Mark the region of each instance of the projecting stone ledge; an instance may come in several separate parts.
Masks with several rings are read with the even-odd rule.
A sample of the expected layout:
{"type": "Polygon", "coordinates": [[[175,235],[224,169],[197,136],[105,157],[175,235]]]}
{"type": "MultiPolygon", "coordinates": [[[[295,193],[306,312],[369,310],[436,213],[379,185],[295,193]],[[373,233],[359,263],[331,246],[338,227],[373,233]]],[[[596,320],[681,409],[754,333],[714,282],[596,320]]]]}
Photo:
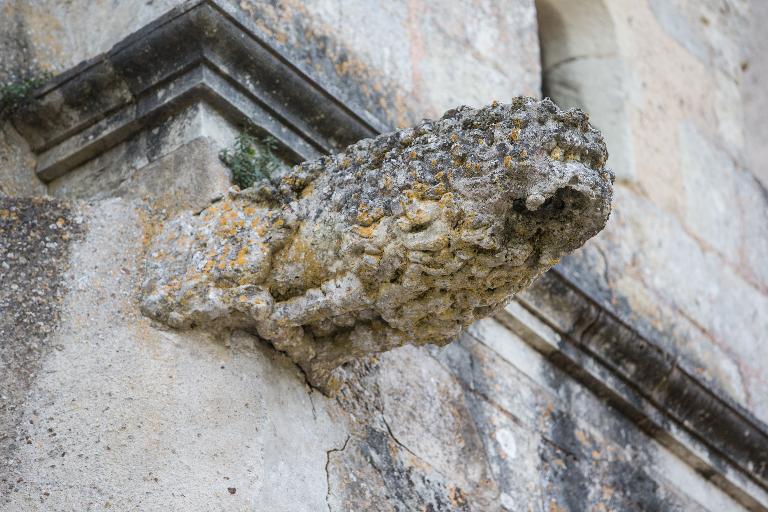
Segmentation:
{"type": "Polygon", "coordinates": [[[168,222],[154,241],[148,257],[142,303],[143,313],[179,329],[195,326],[236,327],[254,331],[301,366],[311,383],[330,393],[338,384],[337,368],[354,358],[407,344],[445,344],[475,320],[489,315],[558,261],[563,254],[578,247],[604,227],[610,213],[613,173],[604,167],[608,155],[602,138],[579,110],[563,112],[550,101],[518,98],[510,105],[497,104],[476,110],[464,107],[449,111],[439,121],[424,121],[417,126],[356,143],[339,154],[304,163],[250,189],[236,191],[199,213],[188,212],[168,222]]]}

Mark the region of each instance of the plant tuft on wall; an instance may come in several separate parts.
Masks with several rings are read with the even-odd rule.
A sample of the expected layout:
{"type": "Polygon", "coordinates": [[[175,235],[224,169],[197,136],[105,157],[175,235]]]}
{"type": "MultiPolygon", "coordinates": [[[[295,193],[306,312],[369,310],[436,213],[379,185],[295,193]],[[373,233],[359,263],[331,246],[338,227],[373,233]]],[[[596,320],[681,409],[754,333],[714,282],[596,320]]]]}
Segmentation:
{"type": "Polygon", "coordinates": [[[0,121],[6,119],[28,102],[33,92],[52,77],[51,72],[45,72],[33,76],[8,83],[0,87],[0,121]]]}
{"type": "Polygon", "coordinates": [[[231,148],[223,149],[219,155],[220,160],[231,170],[233,183],[242,189],[246,189],[263,180],[269,180],[284,164],[275,153],[277,149],[277,141],[269,136],[259,138],[253,135],[250,131],[246,130],[237,136],[231,148]]]}

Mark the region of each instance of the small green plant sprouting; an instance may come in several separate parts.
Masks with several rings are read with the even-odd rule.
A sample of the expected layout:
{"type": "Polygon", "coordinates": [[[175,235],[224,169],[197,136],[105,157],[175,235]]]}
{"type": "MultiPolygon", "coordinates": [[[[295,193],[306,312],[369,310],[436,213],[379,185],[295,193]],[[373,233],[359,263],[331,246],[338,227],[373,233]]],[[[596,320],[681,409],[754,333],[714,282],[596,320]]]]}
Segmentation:
{"type": "Polygon", "coordinates": [[[5,119],[27,103],[32,92],[43,85],[52,75],[49,71],[41,74],[6,84],[0,87],[0,120],[5,119]]]}
{"type": "Polygon", "coordinates": [[[237,136],[232,147],[220,151],[219,158],[231,171],[234,184],[243,189],[247,188],[264,179],[270,180],[273,174],[284,164],[275,153],[277,149],[277,141],[269,136],[258,138],[247,130],[237,136]]]}

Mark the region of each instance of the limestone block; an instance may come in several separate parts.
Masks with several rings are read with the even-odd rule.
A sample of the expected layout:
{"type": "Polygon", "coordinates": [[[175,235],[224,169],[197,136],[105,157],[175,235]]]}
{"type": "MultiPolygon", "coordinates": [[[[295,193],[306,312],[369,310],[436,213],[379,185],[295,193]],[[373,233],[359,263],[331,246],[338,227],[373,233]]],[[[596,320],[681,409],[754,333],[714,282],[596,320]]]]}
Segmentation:
{"type": "Polygon", "coordinates": [[[550,101],[518,98],[512,104],[450,110],[438,121],[424,121],[417,126],[356,143],[339,154],[303,163],[247,190],[232,190],[227,197],[198,213],[189,212],[169,221],[151,245],[147,259],[142,305],[143,313],[179,329],[200,326],[245,328],[257,333],[303,368],[310,382],[330,392],[339,383],[332,370],[357,357],[406,344],[445,344],[476,319],[488,316],[560,259],[563,254],[578,247],[603,228],[610,212],[613,173],[604,166],[608,154],[602,138],[580,110],[562,111],[550,101]]]}

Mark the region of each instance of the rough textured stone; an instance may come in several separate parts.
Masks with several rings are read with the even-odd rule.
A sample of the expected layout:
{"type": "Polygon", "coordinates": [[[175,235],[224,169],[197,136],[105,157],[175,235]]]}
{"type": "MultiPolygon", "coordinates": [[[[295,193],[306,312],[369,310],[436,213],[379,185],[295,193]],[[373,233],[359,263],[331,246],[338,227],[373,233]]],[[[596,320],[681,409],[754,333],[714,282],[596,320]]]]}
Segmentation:
{"type": "Polygon", "coordinates": [[[10,125],[6,124],[0,127],[0,195],[17,195],[22,196],[39,195],[45,193],[45,186],[35,175],[33,170],[34,164],[34,159],[27,145],[15,130],[10,125]]]}
{"type": "Polygon", "coordinates": [[[0,196],[0,370],[0,468],[0,496],[4,496],[13,486],[10,463],[23,440],[27,437],[27,430],[20,420],[24,398],[41,371],[42,361],[59,345],[49,337],[59,324],[61,300],[65,293],[63,274],[67,269],[70,246],[82,233],[79,216],[64,202],[41,198],[27,199],[0,196]]]}
{"type": "Polygon", "coordinates": [[[447,112],[439,121],[425,121],[413,128],[359,142],[340,154],[305,163],[245,191],[235,191],[200,213],[189,212],[167,223],[149,251],[142,303],[143,312],[178,329],[211,324],[252,329],[301,366],[312,383],[330,391],[338,384],[332,370],[356,357],[406,344],[445,343],[476,319],[485,317],[558,261],[563,254],[579,246],[603,228],[610,212],[613,173],[604,167],[607,154],[602,138],[579,110],[563,112],[550,101],[519,98],[510,105],[495,105],[475,110],[464,107],[447,112]]]}
{"type": "Polygon", "coordinates": [[[0,269],[0,365],[0,423],[0,509],[4,512],[137,510],[232,511],[323,511],[326,503],[325,453],[344,444],[345,427],[329,416],[333,402],[308,388],[295,364],[246,333],[171,332],[154,329],[138,310],[136,292],[140,283],[145,221],[142,203],[122,198],[113,198],[66,208],[58,201],[39,201],[33,206],[18,200],[0,207],[16,213],[0,224],[11,228],[0,234],[0,248],[18,252],[19,226],[31,226],[40,236],[31,238],[27,267],[17,259],[7,261],[15,271],[7,277],[0,269]],[[63,227],[47,228],[59,218],[65,219],[63,227]],[[11,326],[20,336],[8,335],[6,317],[11,326]],[[19,289],[3,297],[15,280],[19,289]],[[46,250],[44,243],[58,243],[57,248],[46,250]],[[53,308],[57,323],[49,319],[53,308]],[[40,327],[54,332],[40,334],[40,327]],[[70,271],[61,270],[68,261],[70,271]]]}

